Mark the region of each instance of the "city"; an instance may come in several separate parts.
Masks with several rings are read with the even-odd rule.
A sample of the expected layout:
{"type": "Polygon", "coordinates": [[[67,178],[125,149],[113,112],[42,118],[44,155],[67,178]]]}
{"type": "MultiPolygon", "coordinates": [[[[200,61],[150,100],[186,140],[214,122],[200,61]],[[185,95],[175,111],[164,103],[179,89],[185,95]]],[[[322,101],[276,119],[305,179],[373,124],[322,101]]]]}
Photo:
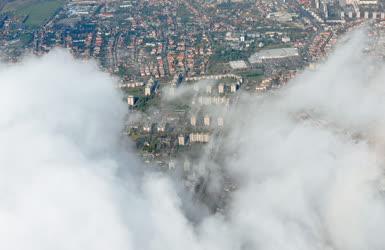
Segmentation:
{"type": "MultiPolygon", "coordinates": [[[[237,102],[240,90],[258,94],[281,87],[306,68],[313,68],[330,53],[340,37],[348,31],[368,20],[378,23],[380,31],[385,11],[383,3],[375,1],[307,1],[287,0],[283,1],[257,0],[212,1],[194,0],[182,1],[164,0],[160,1],[128,0],[120,1],[59,0],[55,1],[39,1],[39,8],[48,9],[45,18],[38,17],[33,5],[17,1],[5,2],[0,8],[0,49],[5,61],[16,62],[26,53],[42,55],[57,47],[68,48],[75,57],[85,60],[96,59],[101,69],[119,78],[119,83],[116,87],[122,89],[129,111],[139,118],[127,120],[124,133],[134,140],[138,151],[145,163],[167,170],[183,169],[187,187],[193,190],[201,186],[202,179],[208,179],[207,167],[193,160],[207,151],[221,151],[217,148],[212,148],[226,131],[228,120],[225,115],[237,102]]],[[[228,182],[229,187],[223,187],[228,191],[235,187],[234,183],[228,182]]],[[[210,157],[215,157],[215,153],[210,153],[210,157]]]]}
{"type": "MultiPolygon", "coordinates": [[[[382,162],[376,155],[382,150],[382,118],[380,112],[372,114],[375,104],[381,105],[382,66],[385,58],[385,2],[381,0],[2,0],[0,4],[0,68],[28,66],[25,82],[34,69],[31,60],[38,65],[45,63],[46,71],[40,71],[43,83],[56,80],[73,87],[75,92],[68,92],[70,87],[59,87],[47,100],[61,106],[73,101],[87,110],[81,117],[74,111],[51,109],[42,113],[43,122],[55,114],[54,122],[49,123],[49,133],[77,135],[81,138],[72,143],[86,153],[75,157],[105,164],[120,173],[131,172],[120,166],[140,166],[131,179],[136,179],[136,172],[156,174],[164,175],[176,182],[175,194],[180,215],[194,229],[208,218],[214,220],[215,227],[242,226],[242,232],[246,234],[243,225],[247,219],[238,216],[234,211],[243,211],[239,204],[248,204],[246,214],[256,220],[252,215],[251,199],[246,193],[251,192],[262,205],[264,196],[269,202],[266,206],[256,205],[272,221],[263,222],[267,228],[280,216],[282,204],[284,227],[304,209],[305,214],[314,203],[301,201],[302,192],[307,192],[305,185],[313,181],[310,200],[328,188],[329,178],[345,188],[338,176],[352,162],[380,165],[375,184],[382,195],[385,191],[382,162]],[[301,192],[294,200],[308,204],[291,215],[284,188],[301,192]],[[104,89],[108,96],[104,99],[97,86],[106,79],[117,97],[112,100],[110,90],[104,89]],[[119,138],[129,142],[111,144],[108,129],[119,127],[119,138]],[[93,121],[99,111],[105,115],[87,129],[79,125],[84,117],[93,121]],[[293,184],[298,176],[302,182],[300,188],[293,184]],[[236,217],[236,222],[227,222],[227,215],[236,217]],[[119,161],[109,155],[109,150],[118,155],[119,161]],[[305,166],[314,165],[321,169],[308,170],[305,166]],[[82,87],[73,86],[80,78],[82,87]],[[271,206],[276,216],[268,214],[271,206]],[[60,53],[69,53],[71,60],[60,53]],[[223,215],[225,221],[215,221],[223,215]],[[368,87],[359,84],[374,83],[368,87]],[[120,124],[110,125],[110,120],[120,124]],[[123,119],[116,119],[115,112],[123,119]],[[252,186],[259,192],[250,191],[252,186]],[[76,71],[77,66],[85,72],[76,71]],[[335,165],[337,170],[328,170],[335,165]],[[274,201],[273,195],[281,198],[274,201]]],[[[310,243],[322,241],[314,250],[381,249],[385,244],[362,244],[363,248],[339,242],[338,232],[331,231],[326,233],[310,218],[311,226],[301,220],[293,228],[302,232],[293,236],[305,241],[286,248],[264,239],[256,243],[241,236],[240,245],[228,249],[301,249],[308,244],[304,231],[311,230],[310,243]]],[[[34,92],[27,87],[8,94],[4,90],[4,108],[13,100],[20,100],[34,92]],[[21,92],[20,97],[12,94],[21,92]]],[[[187,231],[199,240],[195,249],[222,249],[216,244],[208,244],[193,232],[187,231]]],[[[139,174],[137,180],[128,182],[132,190],[146,191],[139,174]]],[[[0,125],[5,128],[18,121],[18,107],[15,112],[0,125]]],[[[24,104],[34,111],[41,104],[38,98],[24,104]]],[[[323,214],[330,201],[322,200],[318,213],[323,214]]],[[[328,214],[315,220],[325,220],[343,215],[328,214]]],[[[345,199],[327,194],[325,200],[345,199]]],[[[0,78],[0,82],[12,83],[11,77],[0,78]]],[[[54,154],[61,144],[45,151],[54,154]]],[[[39,75],[30,80],[39,86],[39,75]]],[[[103,167],[94,176],[105,175],[103,167]]],[[[370,176],[361,182],[375,182],[370,176]]],[[[158,248],[145,247],[141,249],[168,249],[163,247],[158,248]]]]}

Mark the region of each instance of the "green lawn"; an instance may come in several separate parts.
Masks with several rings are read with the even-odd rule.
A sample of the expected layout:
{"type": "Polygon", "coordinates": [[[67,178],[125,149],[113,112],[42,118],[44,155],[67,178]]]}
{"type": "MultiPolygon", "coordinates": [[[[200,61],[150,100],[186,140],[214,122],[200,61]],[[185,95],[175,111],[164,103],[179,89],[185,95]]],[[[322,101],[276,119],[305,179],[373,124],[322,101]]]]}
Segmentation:
{"type": "Polygon", "coordinates": [[[65,1],[63,0],[34,0],[26,1],[19,0],[8,3],[5,7],[2,12],[8,12],[12,13],[21,18],[27,17],[25,24],[30,27],[38,27],[42,25],[52,17],[58,9],[62,7],[65,1]]]}
{"type": "Polygon", "coordinates": [[[144,96],[144,89],[146,88],[142,87],[137,87],[135,88],[128,88],[124,89],[124,92],[128,94],[128,95],[132,95],[135,96],[140,97],[144,96]]]}
{"type": "Polygon", "coordinates": [[[262,71],[257,70],[255,71],[244,72],[240,74],[240,75],[250,81],[258,81],[264,78],[264,75],[262,71]]]}

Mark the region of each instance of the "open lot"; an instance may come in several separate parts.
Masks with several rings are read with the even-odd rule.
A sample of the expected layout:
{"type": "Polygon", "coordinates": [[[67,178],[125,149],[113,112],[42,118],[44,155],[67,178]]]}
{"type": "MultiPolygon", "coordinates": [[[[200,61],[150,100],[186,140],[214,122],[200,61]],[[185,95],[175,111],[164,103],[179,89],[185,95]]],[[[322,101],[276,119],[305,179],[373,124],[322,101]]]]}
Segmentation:
{"type": "Polygon", "coordinates": [[[56,13],[56,11],[62,7],[65,1],[63,0],[15,0],[17,1],[8,2],[4,7],[1,12],[4,13],[11,13],[21,18],[25,19],[25,24],[30,27],[37,27],[43,24],[48,21],[50,17],[56,13]]]}

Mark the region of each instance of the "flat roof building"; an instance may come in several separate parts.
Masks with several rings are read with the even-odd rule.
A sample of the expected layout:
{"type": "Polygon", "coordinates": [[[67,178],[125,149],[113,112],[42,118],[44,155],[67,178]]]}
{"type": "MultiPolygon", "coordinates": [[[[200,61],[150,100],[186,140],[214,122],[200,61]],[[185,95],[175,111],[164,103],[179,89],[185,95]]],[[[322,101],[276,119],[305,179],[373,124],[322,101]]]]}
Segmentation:
{"type": "Polygon", "coordinates": [[[206,126],[210,126],[210,119],[211,121],[210,116],[206,115],[205,115],[204,118],[204,125],[206,126]]]}
{"type": "Polygon", "coordinates": [[[274,59],[281,59],[300,56],[297,48],[278,48],[276,49],[272,49],[262,50],[254,54],[249,57],[249,62],[252,64],[261,63],[265,60],[274,59]]]}
{"type": "Polygon", "coordinates": [[[127,102],[129,106],[134,106],[136,103],[138,99],[137,97],[130,95],[127,97],[127,102]]]}
{"type": "Polygon", "coordinates": [[[236,60],[238,61],[230,61],[229,63],[231,68],[234,69],[246,69],[247,67],[247,65],[245,61],[241,60],[236,60]]]}
{"type": "Polygon", "coordinates": [[[196,116],[191,116],[190,122],[192,126],[196,126],[197,120],[196,121],[196,116]]]}
{"type": "Polygon", "coordinates": [[[178,138],[178,143],[180,146],[184,146],[187,145],[188,141],[188,137],[184,135],[179,135],[178,138]]]}

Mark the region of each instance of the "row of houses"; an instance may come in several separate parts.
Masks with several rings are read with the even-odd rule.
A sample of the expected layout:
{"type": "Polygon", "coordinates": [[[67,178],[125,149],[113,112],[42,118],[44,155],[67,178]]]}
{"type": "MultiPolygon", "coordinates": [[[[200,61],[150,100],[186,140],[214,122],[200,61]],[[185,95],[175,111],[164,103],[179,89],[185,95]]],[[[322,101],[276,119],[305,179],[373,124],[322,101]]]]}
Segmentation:
{"type": "Polygon", "coordinates": [[[196,76],[192,77],[186,77],[185,80],[188,81],[193,81],[210,80],[220,80],[226,78],[230,78],[235,79],[241,82],[240,83],[244,82],[243,81],[242,77],[235,74],[230,74],[231,73],[227,74],[211,75],[196,76]]]}
{"type": "Polygon", "coordinates": [[[224,121],[223,117],[220,116],[215,119],[214,119],[208,115],[205,115],[202,120],[202,118],[197,118],[197,116],[193,115],[192,117],[191,115],[190,122],[191,126],[195,127],[196,126],[202,125],[208,127],[213,126],[211,125],[216,125],[219,127],[223,127],[224,123],[224,121]],[[215,121],[216,119],[216,124],[213,124],[213,120],[215,121]]]}
{"type": "Polygon", "coordinates": [[[130,82],[122,83],[124,82],[120,83],[119,83],[117,87],[121,89],[126,88],[133,88],[142,87],[146,84],[143,82],[130,82]]]}
{"type": "Polygon", "coordinates": [[[178,136],[178,144],[181,146],[185,146],[190,144],[199,143],[208,143],[210,139],[210,134],[206,132],[198,132],[194,133],[191,133],[187,135],[182,134],[178,136]]]}
{"type": "Polygon", "coordinates": [[[223,105],[227,106],[230,104],[230,100],[229,97],[223,96],[200,96],[198,97],[193,99],[192,104],[207,105],[223,105]]]}
{"type": "Polygon", "coordinates": [[[359,12],[361,11],[355,12],[351,11],[347,12],[342,11],[340,15],[341,15],[341,19],[344,20],[345,18],[354,19],[363,19],[361,18],[367,19],[371,18],[372,19],[380,19],[384,20],[385,18],[385,12],[378,12],[374,11],[370,12],[369,11],[359,12]]]}

